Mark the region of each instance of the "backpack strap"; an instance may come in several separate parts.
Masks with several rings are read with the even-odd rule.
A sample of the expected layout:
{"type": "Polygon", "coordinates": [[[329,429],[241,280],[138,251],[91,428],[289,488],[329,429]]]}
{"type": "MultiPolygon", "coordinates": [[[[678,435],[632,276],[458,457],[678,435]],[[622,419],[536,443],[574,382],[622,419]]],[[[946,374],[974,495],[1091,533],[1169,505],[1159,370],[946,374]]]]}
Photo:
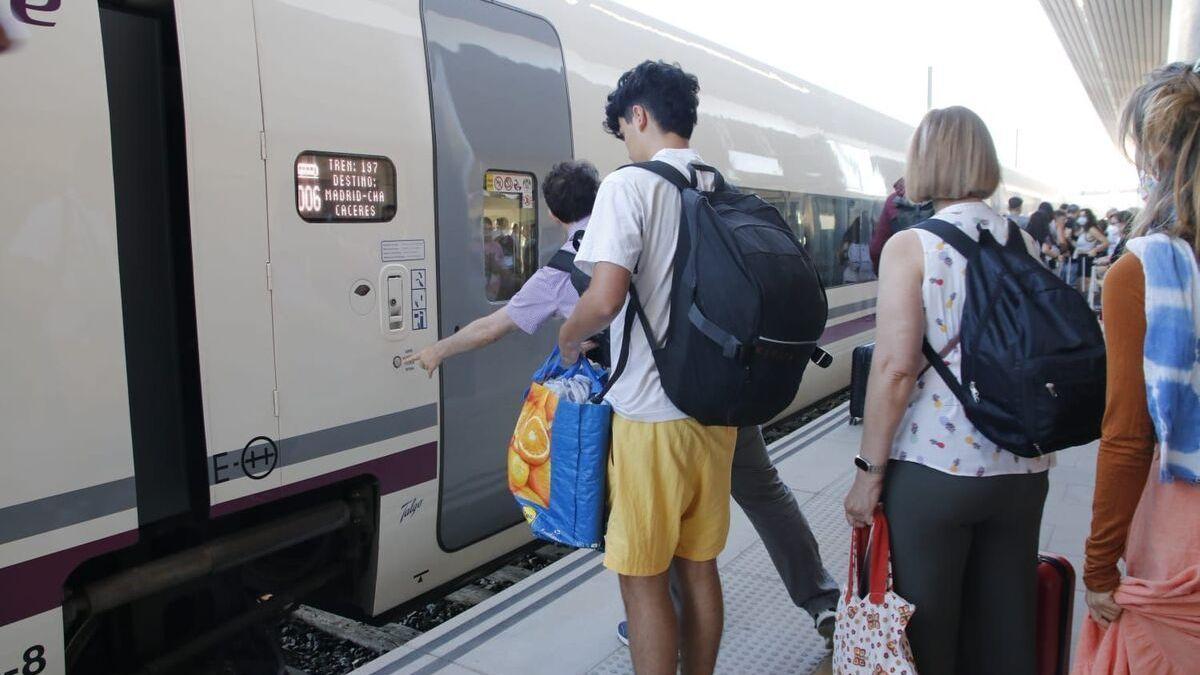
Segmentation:
{"type": "Polygon", "coordinates": [[[623,326],[622,342],[618,358],[609,374],[607,381],[601,392],[591,398],[593,402],[598,403],[602,401],[625,370],[628,362],[634,319],[640,317],[648,338],[653,340],[649,327],[648,320],[645,318],[636,288],[631,280],[629,291],[629,301],[625,311],[623,326]]]}
{"type": "Polygon", "coordinates": [[[558,249],[552,256],[545,266],[565,273],[572,274],[574,270],[574,265],[575,253],[562,249],[558,249]]]}
{"type": "Polygon", "coordinates": [[[632,167],[639,168],[653,173],[668,181],[681,191],[691,188],[695,186],[695,173],[693,170],[690,179],[686,177],[677,169],[672,165],[666,162],[659,160],[653,160],[651,161],[635,163],[626,165],[620,168],[632,167]]]}
{"type": "MultiPolygon", "coordinates": [[[[956,226],[946,221],[931,218],[912,226],[913,229],[920,229],[933,233],[969,260],[973,259],[978,253],[980,246],[956,226]]],[[[928,363],[938,374],[959,402],[966,408],[972,399],[971,395],[942,359],[950,350],[940,355],[932,346],[927,337],[923,337],[922,351],[928,363]]],[[[957,345],[961,338],[955,338],[948,346],[952,350],[952,345],[957,345]]]]}
{"type": "Polygon", "coordinates": [[[590,285],[591,277],[575,266],[574,261],[577,253],[559,249],[544,266],[568,274],[573,287],[580,296],[584,294],[590,285]]]}
{"type": "Polygon", "coordinates": [[[1023,235],[1022,234],[1023,230],[1014,220],[1009,219],[1008,235],[1005,246],[1015,251],[1027,252],[1023,235]]]}
{"type": "Polygon", "coordinates": [[[956,226],[946,221],[935,218],[931,218],[914,225],[909,229],[919,229],[927,231],[937,236],[969,260],[973,259],[979,251],[979,244],[964,233],[956,226]]]}
{"type": "Polygon", "coordinates": [[[959,402],[965,408],[974,402],[973,396],[961,382],[951,371],[944,361],[942,356],[931,345],[927,338],[923,338],[922,351],[928,362],[938,374],[959,402]]]}

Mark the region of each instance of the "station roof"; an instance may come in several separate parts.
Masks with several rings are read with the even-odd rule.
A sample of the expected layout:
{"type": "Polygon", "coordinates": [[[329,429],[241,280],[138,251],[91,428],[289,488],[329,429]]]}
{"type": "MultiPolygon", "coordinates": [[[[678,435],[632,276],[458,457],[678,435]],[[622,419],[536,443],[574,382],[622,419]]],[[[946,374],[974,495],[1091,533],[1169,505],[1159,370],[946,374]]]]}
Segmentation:
{"type": "Polygon", "coordinates": [[[1172,0],[1040,0],[1086,91],[1106,128],[1116,143],[1118,119],[1128,95],[1142,82],[1145,74],[1167,61],[1172,0]]]}

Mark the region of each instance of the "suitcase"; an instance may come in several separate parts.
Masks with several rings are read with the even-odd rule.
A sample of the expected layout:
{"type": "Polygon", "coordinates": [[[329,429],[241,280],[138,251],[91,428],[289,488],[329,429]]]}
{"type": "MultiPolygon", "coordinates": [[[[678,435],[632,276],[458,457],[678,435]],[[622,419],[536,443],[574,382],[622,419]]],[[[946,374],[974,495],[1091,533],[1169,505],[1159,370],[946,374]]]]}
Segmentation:
{"type": "Polygon", "coordinates": [[[1071,648],[1073,609],[1075,590],[1075,571],[1066,557],[1042,552],[1038,557],[1038,587],[1036,637],[1037,673],[1041,675],[1067,675],[1071,648]]]}
{"type": "Polygon", "coordinates": [[[851,370],[849,412],[851,425],[861,424],[864,416],[864,411],[867,383],[874,346],[874,342],[856,347],[853,351],[851,370]]]}

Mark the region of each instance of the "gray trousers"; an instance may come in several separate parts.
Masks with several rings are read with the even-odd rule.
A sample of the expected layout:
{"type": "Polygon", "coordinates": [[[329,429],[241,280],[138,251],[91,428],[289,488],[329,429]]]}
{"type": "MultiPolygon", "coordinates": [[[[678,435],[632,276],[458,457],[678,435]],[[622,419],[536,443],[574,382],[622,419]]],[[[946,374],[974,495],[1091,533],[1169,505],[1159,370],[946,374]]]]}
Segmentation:
{"type": "MultiPolygon", "coordinates": [[[[815,618],[823,610],[836,608],[840,588],[822,565],[818,544],[791,490],[783,483],[769,457],[760,427],[752,426],[739,429],[732,467],[732,496],[750,520],[764,544],[794,603],[815,618]]],[[[679,598],[675,580],[672,574],[672,595],[679,598]]]]}
{"type": "Polygon", "coordinates": [[[973,477],[954,476],[912,462],[891,461],[885,483],[883,501],[890,528],[896,593],[917,606],[907,632],[920,675],[953,675],[961,672],[976,675],[1035,675],[1035,639],[1038,546],[1042,511],[1048,488],[1047,473],[973,477]]]}

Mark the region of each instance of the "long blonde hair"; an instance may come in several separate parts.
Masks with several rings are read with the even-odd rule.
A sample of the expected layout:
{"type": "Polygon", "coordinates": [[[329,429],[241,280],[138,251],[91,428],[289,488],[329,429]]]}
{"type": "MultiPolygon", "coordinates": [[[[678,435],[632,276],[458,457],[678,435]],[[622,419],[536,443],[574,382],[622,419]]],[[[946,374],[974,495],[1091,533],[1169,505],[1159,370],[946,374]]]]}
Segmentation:
{"type": "Polygon", "coordinates": [[[1196,232],[1200,227],[1200,72],[1191,64],[1176,62],[1155,70],[1147,78],[1146,82],[1133,92],[1123,111],[1119,125],[1121,141],[1126,150],[1132,145],[1134,161],[1140,172],[1157,180],[1147,196],[1146,206],[1137,217],[1132,236],[1139,236],[1153,230],[1165,232],[1188,242],[1200,258],[1200,247],[1196,232]]]}

